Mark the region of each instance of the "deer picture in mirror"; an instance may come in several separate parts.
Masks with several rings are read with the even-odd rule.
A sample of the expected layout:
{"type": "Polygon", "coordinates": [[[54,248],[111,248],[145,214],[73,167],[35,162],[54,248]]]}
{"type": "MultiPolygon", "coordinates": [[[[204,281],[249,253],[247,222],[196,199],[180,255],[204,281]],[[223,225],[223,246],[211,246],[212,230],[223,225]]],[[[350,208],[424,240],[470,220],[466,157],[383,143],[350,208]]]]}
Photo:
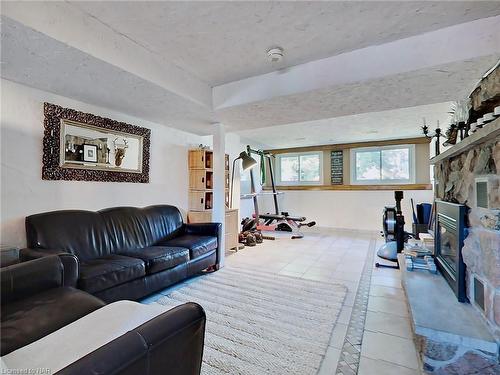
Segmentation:
{"type": "Polygon", "coordinates": [[[70,180],[149,183],[150,129],[136,126],[106,118],[65,108],[49,103],[44,103],[44,126],[42,178],[48,180],[70,180]]]}
{"type": "Polygon", "coordinates": [[[113,141],[115,152],[115,165],[119,167],[121,166],[123,158],[125,157],[125,153],[127,148],[128,148],[128,142],[126,138],[123,138],[123,144],[121,144],[117,143],[118,137],[113,141]]]}

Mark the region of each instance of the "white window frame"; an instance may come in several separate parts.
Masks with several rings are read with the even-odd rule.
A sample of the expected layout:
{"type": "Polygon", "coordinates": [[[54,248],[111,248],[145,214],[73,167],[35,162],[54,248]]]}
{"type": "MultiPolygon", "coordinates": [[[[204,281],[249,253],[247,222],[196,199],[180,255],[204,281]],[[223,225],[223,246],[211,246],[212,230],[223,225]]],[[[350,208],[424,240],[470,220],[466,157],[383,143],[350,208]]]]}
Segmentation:
{"type": "Polygon", "coordinates": [[[276,181],[276,185],[288,186],[311,185],[323,185],[323,151],[313,151],[311,152],[285,153],[276,155],[275,169],[276,181]],[[299,163],[299,180],[300,178],[300,156],[304,156],[307,155],[319,155],[319,169],[320,167],[319,176],[319,181],[281,181],[281,157],[298,157],[299,163]]]}
{"type": "MultiPolygon", "coordinates": [[[[415,144],[402,144],[400,145],[396,145],[372,147],[356,148],[350,150],[350,184],[355,185],[380,185],[403,184],[414,184],[415,182],[416,167],[415,162],[415,144]],[[409,150],[409,180],[399,180],[388,179],[382,180],[358,180],[356,174],[356,154],[359,152],[388,150],[398,149],[402,149],[405,148],[409,150]]],[[[381,171],[382,169],[382,165],[380,165],[381,171]]]]}

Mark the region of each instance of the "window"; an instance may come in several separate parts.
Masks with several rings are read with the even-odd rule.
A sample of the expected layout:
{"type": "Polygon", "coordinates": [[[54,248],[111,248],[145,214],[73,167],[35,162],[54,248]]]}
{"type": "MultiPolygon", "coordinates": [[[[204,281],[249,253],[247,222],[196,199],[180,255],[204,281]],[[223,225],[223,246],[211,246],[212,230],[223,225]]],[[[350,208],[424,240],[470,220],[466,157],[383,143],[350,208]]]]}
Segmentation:
{"type": "Polygon", "coordinates": [[[322,152],[310,152],[306,153],[282,154],[277,156],[277,184],[282,185],[296,185],[321,184],[323,179],[322,172],[322,152]]]}
{"type": "Polygon", "coordinates": [[[415,149],[415,145],[399,145],[395,146],[364,148],[351,149],[351,184],[407,184],[414,183],[415,177],[414,157],[415,149]]]}

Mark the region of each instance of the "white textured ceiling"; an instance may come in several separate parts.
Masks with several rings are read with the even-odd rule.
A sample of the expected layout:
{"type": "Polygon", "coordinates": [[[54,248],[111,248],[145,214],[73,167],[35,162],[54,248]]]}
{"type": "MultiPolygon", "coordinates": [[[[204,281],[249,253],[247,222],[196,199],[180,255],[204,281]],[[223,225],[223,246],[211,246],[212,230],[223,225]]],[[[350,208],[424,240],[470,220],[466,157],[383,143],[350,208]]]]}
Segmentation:
{"type": "Polygon", "coordinates": [[[375,112],[442,102],[460,100],[468,96],[484,73],[498,61],[500,53],[494,55],[453,63],[356,83],[300,93],[292,95],[274,97],[268,100],[225,108],[217,111],[217,118],[226,124],[230,124],[232,130],[240,130],[252,128],[265,128],[277,125],[317,120],[369,112],[375,112]]]}
{"type": "Polygon", "coordinates": [[[107,63],[26,27],[6,17],[2,17],[1,33],[2,47],[2,77],[17,82],[36,88],[65,96],[98,106],[107,108],[130,115],[202,135],[211,134],[211,123],[215,121],[213,113],[202,106],[172,93],[157,85],[107,63]]]}
{"type": "Polygon", "coordinates": [[[150,50],[186,69],[213,86],[357,49],[400,39],[453,25],[500,14],[500,3],[496,1],[376,1],[266,1],[148,2],[124,2],[88,1],[71,3],[109,27],[150,50]],[[266,57],[266,50],[277,45],[284,47],[286,55],[284,61],[278,65],[271,65],[266,57]]]}
{"type": "MultiPolygon", "coordinates": [[[[198,134],[210,134],[212,121],[221,121],[232,131],[272,147],[325,143],[323,132],[336,134],[326,143],[413,136],[419,132],[409,125],[426,110],[439,111],[444,105],[426,108],[428,104],[447,102],[465,97],[486,70],[494,64],[500,55],[500,17],[489,18],[493,22],[483,22],[485,18],[500,14],[500,1],[448,2],[353,2],[107,2],[6,2],[2,4],[2,77],[30,86],[198,134]],[[262,74],[281,69],[274,74],[284,77],[291,71],[312,70],[309,66],[319,59],[371,46],[397,66],[402,60],[416,60],[393,44],[391,56],[381,53],[384,47],[397,39],[408,49],[415,43],[427,55],[441,58],[421,61],[399,71],[387,64],[388,71],[381,76],[373,74],[360,79],[351,63],[342,63],[335,72],[323,67],[322,73],[337,76],[349,71],[352,77],[347,82],[310,88],[289,79],[278,85],[262,85],[271,94],[263,99],[245,100],[213,109],[213,93],[224,86],[236,85],[239,89],[231,92],[231,97],[245,98],[253,83],[232,82],[250,76],[261,83],[268,79],[262,74]],[[470,55],[450,54],[438,45],[420,43],[414,35],[425,35],[432,40],[434,33],[446,41],[462,40],[460,36],[442,28],[464,22],[464,30],[479,29],[482,38],[470,33],[468,48],[454,50],[470,51],[470,55]],[[396,120],[387,122],[393,124],[402,119],[390,111],[403,107],[401,116],[408,115],[406,127],[388,127],[389,131],[374,133],[381,125],[350,115],[368,113],[390,113],[396,120]],[[287,50],[285,59],[280,65],[272,65],[266,60],[265,49],[279,44],[287,50]],[[279,93],[276,86],[295,88],[291,93],[279,93]],[[340,127],[334,118],[343,115],[340,127]],[[416,106],[420,108],[414,112],[404,109],[416,106]],[[210,86],[231,82],[215,88],[210,86]],[[483,50],[474,48],[481,43],[483,50]]],[[[375,63],[371,70],[380,71],[375,63]]]]}
{"type": "Polygon", "coordinates": [[[435,128],[438,120],[444,128],[449,122],[449,112],[452,102],[441,103],[377,112],[373,112],[333,118],[271,127],[264,129],[250,129],[237,132],[244,139],[251,140],[258,143],[267,149],[311,146],[315,145],[348,143],[353,142],[408,138],[422,136],[421,127],[424,116],[431,130],[435,128]]]}

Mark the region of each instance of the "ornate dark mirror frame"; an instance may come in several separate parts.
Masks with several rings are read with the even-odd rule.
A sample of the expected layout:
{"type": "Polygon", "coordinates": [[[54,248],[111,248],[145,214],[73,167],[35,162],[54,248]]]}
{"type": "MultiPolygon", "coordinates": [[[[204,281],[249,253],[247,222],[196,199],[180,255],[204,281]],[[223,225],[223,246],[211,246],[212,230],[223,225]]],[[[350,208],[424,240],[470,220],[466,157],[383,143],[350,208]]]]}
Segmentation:
{"type": "Polygon", "coordinates": [[[91,181],[149,183],[150,138],[151,134],[151,130],[149,129],[121,122],[66,108],[49,103],[44,103],[44,126],[43,149],[42,172],[42,179],[47,180],[70,180],[91,181]],[[104,170],[92,168],[74,168],[62,167],[60,161],[61,151],[60,147],[61,121],[66,120],[89,125],[95,127],[142,137],[142,167],[140,173],[112,170],[104,170]]]}

